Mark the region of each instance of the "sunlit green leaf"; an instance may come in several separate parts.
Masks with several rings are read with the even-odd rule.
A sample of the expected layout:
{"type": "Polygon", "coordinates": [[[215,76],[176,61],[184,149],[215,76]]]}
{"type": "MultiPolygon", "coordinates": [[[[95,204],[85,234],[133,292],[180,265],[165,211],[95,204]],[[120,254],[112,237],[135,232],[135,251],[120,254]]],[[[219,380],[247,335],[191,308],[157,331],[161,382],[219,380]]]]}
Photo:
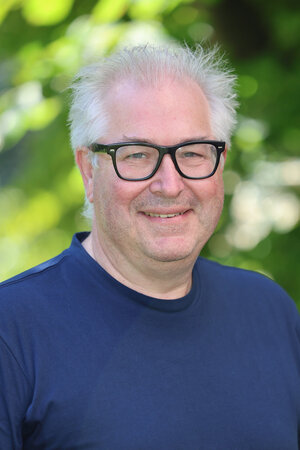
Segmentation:
{"type": "Polygon", "coordinates": [[[245,119],[241,121],[241,122],[235,134],[235,141],[241,149],[247,151],[251,151],[257,148],[267,133],[267,129],[265,125],[261,122],[257,120],[251,119],[245,119]]]}
{"type": "Polygon", "coordinates": [[[42,231],[50,229],[58,223],[61,213],[61,207],[58,199],[52,192],[39,192],[36,196],[29,200],[28,204],[25,204],[23,208],[18,211],[14,219],[14,221],[6,225],[6,232],[7,236],[12,236],[21,232],[21,234],[29,237],[42,232],[42,231]]]}
{"type": "Polygon", "coordinates": [[[64,204],[65,208],[66,207],[74,205],[79,206],[83,204],[84,194],[84,189],[82,179],[78,169],[75,165],[66,176],[62,179],[57,187],[57,191],[64,204]]]}
{"type": "Polygon", "coordinates": [[[16,7],[20,6],[23,0],[0,0],[0,23],[4,20],[6,15],[8,14],[10,10],[16,7]]]}
{"type": "Polygon", "coordinates": [[[130,3],[130,0],[113,0],[115,1],[107,0],[100,0],[92,10],[92,16],[95,22],[99,22],[103,23],[112,22],[119,20],[125,13],[130,3]]]}
{"type": "Polygon", "coordinates": [[[129,15],[134,19],[144,20],[156,18],[158,14],[159,14],[163,11],[165,7],[168,2],[165,0],[135,0],[132,4],[130,8],[129,15]]]}
{"type": "Polygon", "coordinates": [[[40,129],[46,126],[57,116],[61,109],[61,103],[60,99],[56,98],[48,98],[50,99],[45,99],[41,102],[32,108],[28,113],[25,118],[28,128],[35,129],[40,129]]]}
{"type": "Polygon", "coordinates": [[[35,0],[23,0],[23,14],[26,20],[31,24],[37,26],[43,26],[52,25],[60,22],[67,17],[72,7],[74,0],[51,0],[47,1],[35,0]]]}

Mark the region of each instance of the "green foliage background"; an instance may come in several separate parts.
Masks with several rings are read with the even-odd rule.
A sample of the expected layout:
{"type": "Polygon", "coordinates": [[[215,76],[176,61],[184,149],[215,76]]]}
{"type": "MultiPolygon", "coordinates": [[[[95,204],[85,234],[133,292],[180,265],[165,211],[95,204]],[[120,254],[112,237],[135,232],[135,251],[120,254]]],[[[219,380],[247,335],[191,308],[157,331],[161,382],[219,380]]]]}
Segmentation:
{"type": "Polygon", "coordinates": [[[80,65],[87,63],[121,45],[147,42],[158,43],[173,41],[186,42],[191,45],[199,41],[219,42],[239,75],[239,94],[240,98],[239,123],[226,165],[225,176],[226,195],[224,212],[218,229],[204,250],[204,255],[226,264],[257,270],[270,275],[285,288],[295,300],[300,302],[299,249],[300,110],[299,106],[300,78],[300,9],[297,1],[223,0],[191,1],[187,0],[53,0],[46,2],[38,0],[0,0],[0,271],[0,281],[53,256],[68,246],[73,232],[88,228],[80,213],[83,200],[83,189],[79,174],[74,165],[66,124],[69,96],[67,86],[80,65]]]}

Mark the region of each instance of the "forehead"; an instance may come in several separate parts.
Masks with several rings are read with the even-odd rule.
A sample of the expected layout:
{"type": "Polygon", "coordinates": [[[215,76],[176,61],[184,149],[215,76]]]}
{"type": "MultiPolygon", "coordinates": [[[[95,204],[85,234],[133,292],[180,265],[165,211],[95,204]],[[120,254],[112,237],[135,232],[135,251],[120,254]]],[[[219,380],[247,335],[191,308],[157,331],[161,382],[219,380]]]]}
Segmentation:
{"type": "Polygon", "coordinates": [[[188,79],[179,80],[167,78],[154,85],[149,85],[138,83],[131,79],[124,80],[115,84],[106,96],[109,122],[108,133],[112,139],[122,138],[121,134],[138,136],[142,138],[157,140],[162,144],[172,144],[184,139],[191,139],[195,136],[204,135],[208,137],[211,133],[209,104],[200,86],[192,80],[188,79]]]}

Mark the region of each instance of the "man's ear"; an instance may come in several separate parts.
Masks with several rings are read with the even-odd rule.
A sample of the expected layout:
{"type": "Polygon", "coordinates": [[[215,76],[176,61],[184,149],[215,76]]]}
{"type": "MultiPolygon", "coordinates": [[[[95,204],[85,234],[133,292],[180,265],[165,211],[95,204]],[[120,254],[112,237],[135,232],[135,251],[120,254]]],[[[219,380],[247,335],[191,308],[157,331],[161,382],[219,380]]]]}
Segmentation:
{"type": "Polygon", "coordinates": [[[75,159],[81,174],[85,188],[86,196],[88,200],[92,203],[93,201],[93,183],[94,169],[91,161],[89,155],[89,150],[85,147],[81,147],[76,150],[75,159]]]}

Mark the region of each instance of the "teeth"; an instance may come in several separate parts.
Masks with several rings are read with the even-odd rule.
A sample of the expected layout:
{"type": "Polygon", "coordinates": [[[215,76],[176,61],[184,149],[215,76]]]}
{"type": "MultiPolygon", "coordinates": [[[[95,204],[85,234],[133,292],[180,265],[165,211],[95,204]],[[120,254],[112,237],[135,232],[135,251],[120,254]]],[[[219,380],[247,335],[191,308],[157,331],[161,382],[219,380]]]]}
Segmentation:
{"type": "Polygon", "coordinates": [[[170,218],[181,215],[184,213],[168,214],[160,214],[148,213],[144,213],[148,216],[152,217],[169,218],[170,218]]]}

